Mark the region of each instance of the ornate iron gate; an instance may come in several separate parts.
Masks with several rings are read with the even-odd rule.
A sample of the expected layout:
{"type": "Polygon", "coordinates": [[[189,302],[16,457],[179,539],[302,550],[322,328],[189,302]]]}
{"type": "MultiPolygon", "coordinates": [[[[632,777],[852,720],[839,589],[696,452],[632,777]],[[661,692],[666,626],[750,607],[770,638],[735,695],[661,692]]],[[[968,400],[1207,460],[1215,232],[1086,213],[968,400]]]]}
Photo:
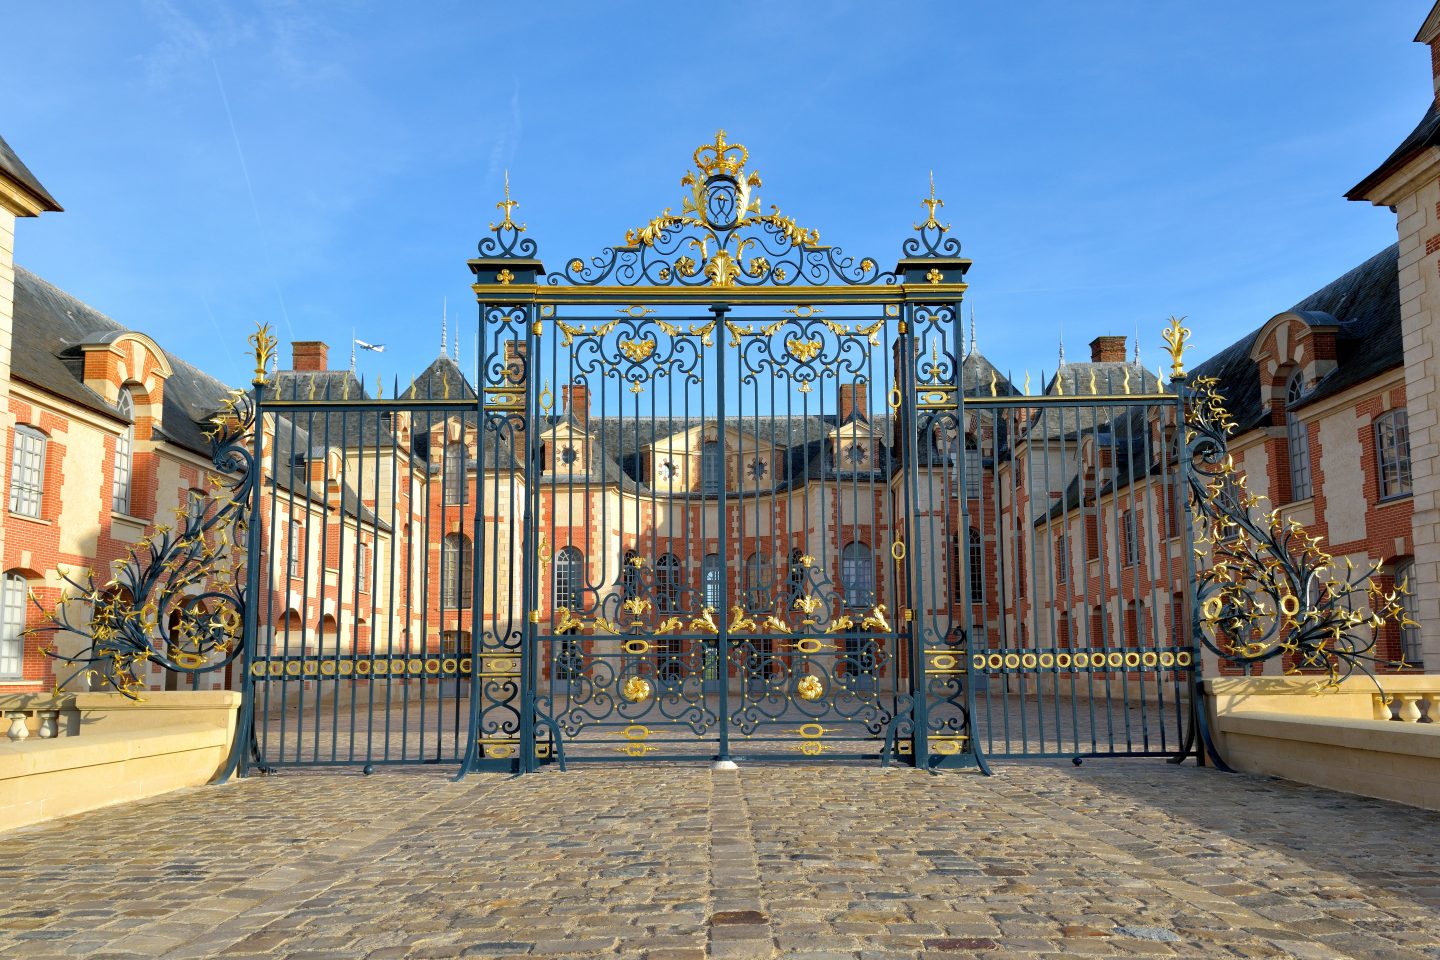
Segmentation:
{"type": "MultiPolygon", "coordinates": [[[[508,194],[471,263],[480,315],[474,384],[444,356],[391,400],[371,395],[350,374],[294,371],[258,380],[256,526],[251,533],[246,693],[255,717],[253,764],[446,762],[473,769],[534,770],[540,763],[648,759],[866,758],[927,766],[984,764],[984,753],[1085,755],[1184,751],[1190,655],[1150,619],[1129,644],[1111,642],[1106,623],[1123,632],[1134,572],[1096,579],[1103,615],[1082,645],[1057,630],[1048,537],[1073,520],[1109,523],[1134,490],[1169,504],[1179,486],[1159,451],[1172,450],[1179,402],[1150,377],[1073,396],[1008,396],[971,376],[958,331],[968,261],[940,219],[934,187],[894,269],[844,253],[775,208],[763,214],[746,151],[721,135],[695,152],[681,207],[626,232],[624,243],[547,271],[508,194]],[[1047,479],[1078,470],[1076,499],[1036,513],[1047,479]],[[1085,455],[1110,473],[1087,482],[1085,455]]],[[[1171,565],[1177,551],[1155,531],[1155,506],[1124,530],[1125,544],[1171,565]]]]}

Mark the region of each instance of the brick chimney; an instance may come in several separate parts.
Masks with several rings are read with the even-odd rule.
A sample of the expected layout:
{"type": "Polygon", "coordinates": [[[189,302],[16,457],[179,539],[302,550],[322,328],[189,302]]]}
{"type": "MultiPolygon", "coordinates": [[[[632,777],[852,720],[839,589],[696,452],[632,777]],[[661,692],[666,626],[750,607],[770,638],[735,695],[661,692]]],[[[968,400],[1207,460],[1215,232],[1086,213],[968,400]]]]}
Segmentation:
{"type": "Polygon", "coordinates": [[[572,415],[582,429],[588,429],[588,416],[590,408],[590,398],[588,384],[566,384],[562,386],[562,396],[565,409],[572,415]]]}
{"type": "Polygon", "coordinates": [[[296,371],[324,371],[328,369],[328,345],[320,341],[292,341],[292,369],[296,371]]]}
{"type": "Polygon", "coordinates": [[[1414,39],[1418,42],[1427,44],[1430,48],[1431,58],[1433,88],[1437,97],[1440,98],[1440,3],[1429,13],[1414,39]]]}
{"type": "Polygon", "coordinates": [[[839,388],[839,419],[842,424],[851,418],[852,413],[858,410],[862,415],[868,417],[868,406],[867,383],[842,383],[839,388]]]}
{"type": "Polygon", "coordinates": [[[527,347],[525,341],[512,339],[504,341],[503,348],[503,355],[506,381],[513,386],[522,386],[526,383],[527,347]]]}
{"type": "Polygon", "coordinates": [[[1091,362],[1105,362],[1122,363],[1126,362],[1126,336],[1100,336],[1091,341],[1091,362]]]}

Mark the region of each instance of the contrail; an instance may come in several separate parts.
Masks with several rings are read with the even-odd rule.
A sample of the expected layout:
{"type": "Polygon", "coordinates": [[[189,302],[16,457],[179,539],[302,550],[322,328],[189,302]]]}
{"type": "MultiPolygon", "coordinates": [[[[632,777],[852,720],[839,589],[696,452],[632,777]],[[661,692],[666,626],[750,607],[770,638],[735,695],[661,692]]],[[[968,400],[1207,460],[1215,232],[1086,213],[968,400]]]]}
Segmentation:
{"type": "Polygon", "coordinates": [[[283,293],[277,279],[265,229],[262,220],[245,157],[221,75],[214,57],[210,56],[210,60],[234,142],[256,223],[262,249],[287,329],[291,340],[295,339],[295,334],[283,293]]]}

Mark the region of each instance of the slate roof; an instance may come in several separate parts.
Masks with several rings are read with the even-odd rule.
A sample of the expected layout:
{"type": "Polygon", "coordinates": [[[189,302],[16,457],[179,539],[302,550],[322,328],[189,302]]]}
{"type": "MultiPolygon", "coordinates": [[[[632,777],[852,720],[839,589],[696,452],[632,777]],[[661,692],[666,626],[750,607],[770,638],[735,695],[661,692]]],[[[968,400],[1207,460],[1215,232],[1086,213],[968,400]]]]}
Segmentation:
{"type": "Polygon", "coordinates": [[[1006,376],[1002,373],[980,352],[971,352],[964,357],[961,366],[962,375],[961,384],[965,396],[991,396],[990,392],[993,374],[997,396],[1015,396],[1020,392],[1006,376]]]}
{"type": "Polygon", "coordinates": [[[1440,99],[1432,102],[1416,127],[1380,166],[1349,190],[1346,195],[1347,199],[1356,201],[1369,199],[1367,195],[1374,187],[1426,149],[1440,144],[1440,99]]]}
{"type": "MultiPolygon", "coordinates": [[[[1398,244],[1392,245],[1289,308],[1311,325],[1336,325],[1337,367],[1295,404],[1296,409],[1334,394],[1404,363],[1399,301],[1398,244]]],[[[1261,400],[1259,371],[1249,355],[1263,325],[1192,369],[1191,377],[1212,376],[1219,380],[1219,389],[1241,432],[1262,424],[1268,417],[1261,400]]]]}
{"type": "MultiPolygon", "coordinates": [[[[1127,362],[1069,362],[1053,376],[1043,392],[1047,395],[1057,395],[1060,391],[1056,388],[1063,386],[1063,395],[1083,399],[1092,394],[1091,379],[1093,374],[1095,385],[1094,394],[1123,394],[1127,369],[1132,394],[1157,394],[1165,391],[1154,372],[1146,371],[1142,366],[1127,362]]],[[[1076,440],[1110,424],[1128,412],[1145,412],[1146,406],[1083,405],[1037,408],[1024,436],[1039,441],[1076,440]]]]}
{"type": "MultiPolygon", "coordinates": [[[[106,340],[130,329],[124,326],[20,266],[16,266],[12,367],[12,376],[91,410],[122,420],[117,410],[83,383],[83,356],[79,344],[106,340]]],[[[202,433],[210,428],[210,418],[222,410],[231,388],[168,351],[163,351],[174,372],[165,385],[160,432],[174,444],[208,457],[211,447],[202,433]]]]}
{"type": "Polygon", "coordinates": [[[0,136],[0,172],[19,184],[39,201],[42,209],[55,212],[64,210],[55,199],[39,181],[4,139],[0,136]]]}
{"type": "MultiPolygon", "coordinates": [[[[372,451],[389,449],[394,441],[387,415],[380,411],[333,411],[291,414],[320,442],[336,447],[361,448],[372,451]]],[[[287,370],[274,373],[262,398],[290,400],[367,400],[372,398],[350,370],[301,371],[287,370]]]]}

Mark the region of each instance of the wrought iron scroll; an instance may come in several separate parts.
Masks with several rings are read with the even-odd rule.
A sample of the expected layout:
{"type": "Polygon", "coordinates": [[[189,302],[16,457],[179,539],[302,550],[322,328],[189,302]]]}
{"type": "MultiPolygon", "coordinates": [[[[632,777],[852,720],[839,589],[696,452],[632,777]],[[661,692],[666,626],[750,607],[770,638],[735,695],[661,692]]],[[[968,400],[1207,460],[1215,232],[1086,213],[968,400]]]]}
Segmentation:
{"type": "MultiPolygon", "coordinates": [[[[211,490],[203,501],[177,505],[175,525],[162,524],[132,546],[124,557],[115,561],[108,578],[90,568],[79,574],[60,569],[66,592],[40,625],[26,632],[50,639],[46,654],[74,669],[55,684],[58,691],[83,676],[137,701],[146,687],[140,671],[149,662],[178,673],[199,674],[222,670],[243,653],[242,628],[247,597],[243,571],[244,534],[248,526],[255,475],[251,439],[255,423],[253,398],[236,390],[228,399],[206,433],[213,465],[221,475],[211,477],[211,490]],[[61,634],[78,638],[78,652],[64,654],[54,647],[61,634]]],[[[267,331],[259,331],[257,379],[263,378],[267,331]]],[[[32,590],[30,600],[41,607],[32,590]]]]}
{"type": "Polygon", "coordinates": [[[1213,378],[1201,377],[1189,382],[1185,444],[1193,467],[1189,472],[1189,490],[1195,522],[1196,602],[1195,621],[1200,642],[1224,660],[1245,665],[1288,656],[1288,672],[1323,671],[1331,688],[1356,672],[1373,677],[1374,664],[1405,668],[1404,660],[1390,661],[1376,654],[1380,633],[1388,624],[1404,628],[1416,626],[1406,615],[1403,599],[1410,591],[1405,582],[1387,590],[1377,579],[1381,563],[1359,569],[1347,558],[1337,558],[1325,550],[1322,537],[1311,535],[1303,525],[1277,508],[1266,509],[1268,499],[1250,491],[1227,446],[1237,427],[1213,378]]]}

